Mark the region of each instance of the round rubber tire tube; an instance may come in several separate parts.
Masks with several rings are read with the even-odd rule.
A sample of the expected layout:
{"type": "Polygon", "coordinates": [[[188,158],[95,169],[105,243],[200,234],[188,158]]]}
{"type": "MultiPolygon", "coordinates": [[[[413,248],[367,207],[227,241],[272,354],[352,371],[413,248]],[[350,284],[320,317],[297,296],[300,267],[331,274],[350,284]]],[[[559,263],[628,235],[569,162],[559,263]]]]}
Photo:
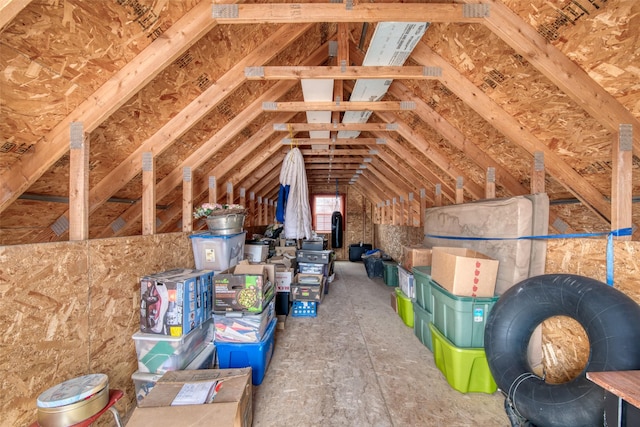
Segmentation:
{"type": "Polygon", "coordinates": [[[599,281],[578,275],[562,274],[549,274],[528,278],[509,289],[500,297],[489,314],[485,328],[485,350],[490,370],[499,388],[506,393],[519,414],[539,427],[591,427],[603,425],[604,407],[604,390],[586,378],[586,372],[630,370],[640,369],[640,305],[623,293],[599,281]],[[546,319],[561,315],[575,319],[584,329],[589,340],[590,352],[587,364],[583,370],[576,378],[561,384],[549,384],[539,377],[532,374],[527,355],[528,344],[534,329],[546,319]]]}

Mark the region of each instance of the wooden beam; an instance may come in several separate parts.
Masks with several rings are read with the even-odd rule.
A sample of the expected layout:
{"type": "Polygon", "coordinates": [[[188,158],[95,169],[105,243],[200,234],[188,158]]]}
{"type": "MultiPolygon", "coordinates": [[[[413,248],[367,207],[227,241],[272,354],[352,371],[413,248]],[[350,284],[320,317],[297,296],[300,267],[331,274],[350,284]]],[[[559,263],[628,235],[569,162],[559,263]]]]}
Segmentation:
{"type": "Polygon", "coordinates": [[[314,145],[333,145],[337,146],[342,145],[369,145],[373,146],[386,144],[387,140],[386,138],[381,137],[379,138],[338,138],[334,140],[326,138],[292,138],[294,139],[286,138],[282,139],[281,143],[284,145],[303,146],[314,145]]]}
{"type": "MultiPolygon", "coordinates": [[[[26,154],[0,175],[0,212],[2,212],[26,190],[69,150],[67,134],[71,122],[83,122],[85,133],[90,133],[99,126],[119,108],[144,87],[167,66],[216,25],[216,21],[211,17],[210,6],[207,2],[199,2],[172,26],[120,70],[56,125],[38,144],[38,148],[32,153],[26,154]]],[[[136,158],[136,164],[140,157],[139,153],[136,158]]]]}
{"type": "MultiPolygon", "coordinates": [[[[612,159],[612,197],[611,201],[612,211],[612,218],[611,229],[615,231],[620,229],[632,227],[632,209],[633,187],[632,174],[633,164],[632,141],[633,129],[631,124],[621,124],[617,133],[617,141],[613,142],[612,159]]],[[[617,236],[616,240],[631,240],[631,236],[617,236]]]]}
{"type": "Polygon", "coordinates": [[[385,121],[395,120],[399,127],[398,133],[410,143],[424,155],[442,170],[443,173],[455,180],[460,176],[465,177],[465,189],[476,199],[482,199],[484,196],[484,190],[481,185],[477,184],[450,162],[449,158],[433,145],[428,142],[423,136],[418,134],[412,127],[405,123],[398,121],[396,117],[391,117],[389,113],[378,112],[377,115],[385,121]]]}
{"type": "Polygon", "coordinates": [[[415,104],[411,102],[399,101],[347,102],[315,102],[291,101],[289,102],[265,102],[262,107],[265,112],[278,111],[278,112],[287,111],[295,112],[314,111],[403,111],[415,109],[415,104]]]}
{"type": "Polygon", "coordinates": [[[156,186],[156,176],[155,159],[152,152],[146,152],[142,154],[142,235],[152,235],[156,233],[156,194],[155,190],[156,186]]]}
{"type": "Polygon", "coordinates": [[[584,205],[606,221],[610,223],[610,205],[602,194],[590,184],[578,173],[563,161],[561,157],[545,144],[539,140],[511,115],[509,114],[446,61],[425,45],[420,42],[413,51],[412,58],[418,62],[438,65],[443,69],[442,83],[471,108],[513,142],[519,145],[531,154],[540,151],[544,153],[547,169],[549,173],[569,191],[582,201],[584,205]]]}
{"type": "Polygon", "coordinates": [[[32,0],[0,0],[0,33],[22,10],[32,2],[32,0]]]}
{"type": "Polygon", "coordinates": [[[512,11],[504,4],[495,0],[491,4],[491,13],[486,15],[483,22],[485,26],[521,55],[539,71],[593,117],[613,133],[617,133],[619,124],[624,123],[629,124],[635,129],[632,136],[633,142],[633,153],[640,158],[640,120],[635,116],[604,88],[590,77],[587,72],[539,34],[537,30],[512,11]]]}
{"type": "Polygon", "coordinates": [[[258,67],[246,67],[245,72],[246,80],[281,80],[320,79],[348,80],[365,79],[402,79],[425,80],[434,80],[438,79],[441,72],[437,67],[418,66],[316,66],[262,66],[258,67]]]}
{"type": "Polygon", "coordinates": [[[495,168],[491,167],[488,167],[486,172],[485,179],[485,199],[493,199],[496,197],[495,168]]]}
{"type": "MultiPolygon", "coordinates": [[[[157,193],[160,200],[180,184],[181,174],[177,172],[182,167],[186,165],[197,168],[218,151],[230,140],[244,129],[246,125],[261,114],[259,106],[267,99],[276,99],[285,94],[295,84],[288,81],[283,81],[277,83],[252,102],[214,135],[186,158],[179,166],[167,175],[157,186],[157,193]]],[[[305,62],[310,64],[319,63],[326,57],[326,46],[320,46],[305,62]]],[[[123,214],[127,223],[139,217],[140,213],[139,207],[134,205],[123,214]]],[[[112,232],[111,227],[102,230],[101,236],[110,236],[112,232]]],[[[119,228],[118,232],[123,231],[119,228]]]]}
{"type": "Polygon", "coordinates": [[[72,122],[69,130],[70,140],[69,203],[69,240],[74,241],[87,240],[89,236],[88,228],[89,218],[88,202],[89,188],[89,135],[85,134],[83,128],[83,124],[78,122],[72,122]]]}
{"type": "Polygon", "coordinates": [[[191,232],[193,229],[193,185],[192,168],[187,166],[182,168],[183,176],[183,186],[182,209],[182,232],[191,232]]]}
{"type": "Polygon", "coordinates": [[[488,13],[488,5],[481,4],[472,9],[479,11],[475,13],[469,13],[471,5],[447,4],[435,4],[413,3],[409,4],[373,3],[359,2],[348,6],[344,4],[322,3],[260,4],[213,4],[213,15],[217,22],[223,24],[289,23],[350,22],[382,22],[386,21],[407,22],[441,22],[476,23],[481,22],[483,13],[488,13]]]}
{"type": "Polygon", "coordinates": [[[371,152],[376,150],[363,149],[337,148],[333,150],[327,149],[318,149],[320,150],[310,149],[300,150],[306,161],[307,156],[356,156],[369,158],[378,154],[371,152]]]}
{"type": "Polygon", "coordinates": [[[279,123],[274,125],[274,130],[277,131],[293,132],[310,131],[320,131],[324,130],[333,131],[340,131],[344,130],[349,131],[396,131],[398,127],[391,123],[279,123]]]}

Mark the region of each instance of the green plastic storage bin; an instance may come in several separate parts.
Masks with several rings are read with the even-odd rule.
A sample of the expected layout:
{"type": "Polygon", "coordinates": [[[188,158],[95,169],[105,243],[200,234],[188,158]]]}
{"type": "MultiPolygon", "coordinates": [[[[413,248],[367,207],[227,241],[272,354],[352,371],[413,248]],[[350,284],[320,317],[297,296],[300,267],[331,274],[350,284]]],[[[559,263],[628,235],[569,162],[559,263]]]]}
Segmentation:
{"type": "Polygon", "coordinates": [[[498,296],[490,297],[477,297],[457,296],[450,293],[433,281],[431,287],[434,306],[433,311],[433,323],[443,334],[449,340],[457,347],[466,348],[484,348],[484,330],[489,313],[498,300],[498,296]]]}
{"type": "Polygon", "coordinates": [[[461,393],[475,392],[491,394],[497,391],[497,385],[490,371],[485,352],[483,348],[459,348],[455,346],[431,323],[429,326],[432,334],[434,360],[437,367],[444,375],[450,386],[461,393]]]}
{"type": "Polygon", "coordinates": [[[433,312],[433,300],[431,288],[434,283],[431,277],[431,266],[417,266],[412,268],[412,272],[414,276],[415,298],[420,307],[431,313],[433,312]]]}
{"type": "Polygon", "coordinates": [[[414,323],[414,333],[424,346],[425,345],[429,350],[433,351],[432,338],[431,332],[429,325],[432,321],[433,317],[431,313],[425,310],[415,301],[413,301],[414,323]]]}
{"type": "Polygon", "coordinates": [[[397,300],[397,306],[399,315],[402,319],[406,326],[413,328],[414,324],[413,304],[410,298],[404,294],[400,288],[395,289],[397,300]]]}
{"type": "Polygon", "coordinates": [[[383,278],[384,282],[387,286],[398,287],[398,266],[397,262],[391,261],[383,262],[383,278]]]}

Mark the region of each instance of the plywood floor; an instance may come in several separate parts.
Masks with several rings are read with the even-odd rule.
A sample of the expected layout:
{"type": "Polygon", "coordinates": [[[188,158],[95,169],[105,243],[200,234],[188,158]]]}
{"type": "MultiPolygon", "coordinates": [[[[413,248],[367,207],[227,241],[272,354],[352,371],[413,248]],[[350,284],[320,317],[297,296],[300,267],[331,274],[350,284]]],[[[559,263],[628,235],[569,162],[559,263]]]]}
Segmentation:
{"type": "Polygon", "coordinates": [[[387,287],[381,278],[369,279],[362,263],[336,262],[336,276],[316,318],[287,318],[284,330],[277,330],[273,356],[262,383],[254,389],[254,426],[448,426],[478,426],[507,427],[511,425],[503,409],[504,400],[500,392],[491,395],[479,393],[462,394],[451,388],[435,365],[432,354],[415,336],[390,307],[390,294],[393,288],[387,287]]]}

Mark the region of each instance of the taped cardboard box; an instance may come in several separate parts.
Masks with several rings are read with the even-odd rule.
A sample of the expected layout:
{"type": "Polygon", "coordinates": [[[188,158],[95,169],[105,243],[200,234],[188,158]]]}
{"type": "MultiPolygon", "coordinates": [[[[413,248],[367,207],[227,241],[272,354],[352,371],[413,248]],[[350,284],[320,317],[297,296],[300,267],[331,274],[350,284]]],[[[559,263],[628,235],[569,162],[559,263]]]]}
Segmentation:
{"type": "Polygon", "coordinates": [[[131,417],[127,423],[127,427],[167,426],[194,427],[214,424],[219,427],[250,427],[252,423],[252,392],[251,367],[241,369],[219,369],[172,371],[162,376],[150,392],[133,412],[131,417]],[[223,382],[212,403],[206,404],[170,406],[185,384],[195,384],[208,382],[217,380],[223,382]]]}
{"type": "Polygon", "coordinates": [[[490,297],[494,296],[499,261],[491,258],[479,252],[470,249],[450,247],[433,247],[431,278],[441,286],[454,295],[460,296],[483,297],[490,297]]]}
{"type": "Polygon", "coordinates": [[[411,271],[413,267],[418,266],[430,266],[432,263],[432,249],[421,246],[403,246],[403,250],[402,261],[401,265],[407,270],[411,271]]]}

